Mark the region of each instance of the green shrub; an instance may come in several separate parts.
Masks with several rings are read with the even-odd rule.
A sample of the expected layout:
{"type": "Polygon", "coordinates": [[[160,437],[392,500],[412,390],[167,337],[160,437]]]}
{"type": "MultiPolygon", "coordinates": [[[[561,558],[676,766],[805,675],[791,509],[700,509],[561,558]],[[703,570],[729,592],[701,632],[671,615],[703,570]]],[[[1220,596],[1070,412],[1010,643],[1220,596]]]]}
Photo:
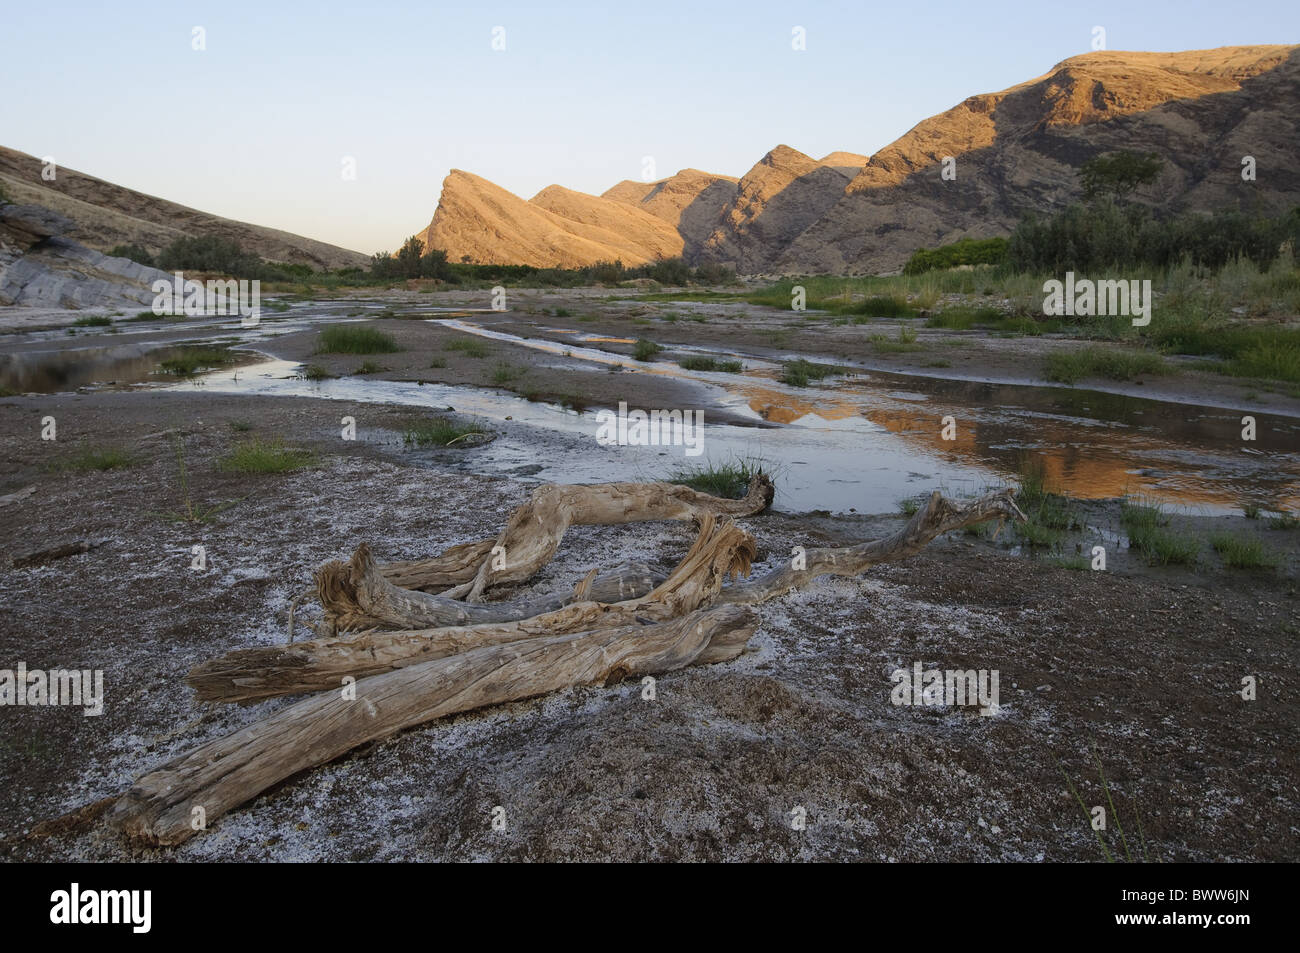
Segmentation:
{"type": "Polygon", "coordinates": [[[915,275],[937,269],[946,269],[964,265],[999,265],[1006,261],[1008,241],[1004,238],[995,237],[986,239],[964,239],[932,249],[920,249],[913,253],[903,268],[903,275],[915,275]]]}

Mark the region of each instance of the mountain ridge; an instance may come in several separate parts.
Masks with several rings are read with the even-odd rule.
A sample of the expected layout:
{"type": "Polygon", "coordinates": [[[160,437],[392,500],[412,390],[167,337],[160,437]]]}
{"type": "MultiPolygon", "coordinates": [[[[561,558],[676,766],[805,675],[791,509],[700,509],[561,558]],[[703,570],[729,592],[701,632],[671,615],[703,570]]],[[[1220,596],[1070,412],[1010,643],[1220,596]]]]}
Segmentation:
{"type": "Polygon", "coordinates": [[[1300,46],[1272,44],[1174,52],[1097,51],[1063,59],[1044,74],[997,92],[976,94],[918,124],[871,156],[837,150],[818,160],[780,143],[739,178],[690,169],[651,183],[623,180],[597,196],[552,186],[526,201],[491,183],[457,170],[447,177],[433,219],[420,236],[455,260],[571,267],[617,258],[630,265],[652,260],[677,243],[638,216],[624,216],[609,206],[627,206],[662,220],[677,230],[681,256],[691,263],[728,264],[742,273],[859,273],[897,269],[915,249],[967,237],[1006,235],[1025,211],[1048,212],[1080,197],[1076,168],[1091,155],[1122,149],[1160,152],[1167,161],[1158,182],[1137,199],[1179,210],[1206,210],[1223,207],[1280,207],[1300,200],[1300,171],[1293,168],[1300,140],[1300,46]],[[511,206],[508,240],[496,229],[475,230],[476,201],[490,192],[498,206],[511,206]],[[1238,165],[1243,155],[1254,155],[1265,175],[1243,186],[1238,165]],[[940,177],[944,157],[955,159],[956,179],[940,177]],[[539,220],[523,205],[536,210],[567,213],[539,220]]]}

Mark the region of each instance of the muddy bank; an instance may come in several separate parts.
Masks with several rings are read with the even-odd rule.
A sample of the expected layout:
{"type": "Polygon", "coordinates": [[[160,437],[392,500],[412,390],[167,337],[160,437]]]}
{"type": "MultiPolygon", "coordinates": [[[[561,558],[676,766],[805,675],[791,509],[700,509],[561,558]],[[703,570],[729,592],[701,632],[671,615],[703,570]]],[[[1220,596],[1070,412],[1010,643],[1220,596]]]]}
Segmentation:
{"type": "MultiPolygon", "coordinates": [[[[1000,540],[960,535],[858,581],[828,581],[763,607],[753,653],[735,662],[662,677],[654,703],[641,700],[640,684],[578,689],[417,728],[279,786],[175,851],[132,851],[102,832],[5,847],[8,859],[647,859],[1096,860],[1101,854],[1066,777],[1090,805],[1104,802],[1095,752],[1127,831],[1141,824],[1149,860],[1296,859],[1297,762],[1296,569],[1260,575],[1207,565],[1202,573],[1078,572],[1002,549],[1000,540]],[[1000,714],[891,705],[891,672],[919,661],[927,667],[1000,670],[1000,714]],[[1243,675],[1258,678],[1259,699],[1246,703],[1238,694],[1243,675]],[[491,830],[493,807],[506,808],[507,831],[491,830]],[[791,830],[791,810],[807,811],[807,831],[791,830]]],[[[238,647],[283,641],[285,609],[318,564],[369,540],[380,559],[413,558],[494,533],[530,484],[476,474],[473,451],[406,452],[398,436],[409,409],[339,402],[163,392],[0,400],[0,428],[11,451],[0,465],[0,494],[35,484],[35,494],[0,511],[0,553],[70,538],[105,537],[100,549],[31,569],[0,569],[4,665],[104,669],[105,712],[100,718],[61,708],[1,708],[0,837],[12,837],[39,820],[122,789],[139,773],[200,741],[226,733],[284,704],[278,700],[247,709],[195,710],[180,679],[193,663],[238,647]],[[221,470],[221,458],[249,437],[310,447],[317,463],[289,474],[243,475],[221,470]],[[113,436],[133,462],[104,472],[69,468],[81,442],[113,436]],[[363,420],[356,443],[338,440],[335,421],[346,412],[363,420]],[[50,411],[61,420],[58,445],[39,442],[39,416],[50,411]],[[177,519],[187,497],[198,508],[229,504],[202,521],[177,519]],[[182,489],[170,427],[180,429],[189,490],[182,489]],[[206,546],[207,570],[191,571],[191,546],[206,546]]],[[[523,590],[540,594],[571,586],[591,567],[635,558],[669,569],[690,544],[690,527],[660,524],[571,530],[553,564],[523,590]]],[[[766,561],[784,559],[793,545],[827,545],[874,537],[899,525],[900,516],[798,517],[774,513],[746,521],[766,561]]]]}

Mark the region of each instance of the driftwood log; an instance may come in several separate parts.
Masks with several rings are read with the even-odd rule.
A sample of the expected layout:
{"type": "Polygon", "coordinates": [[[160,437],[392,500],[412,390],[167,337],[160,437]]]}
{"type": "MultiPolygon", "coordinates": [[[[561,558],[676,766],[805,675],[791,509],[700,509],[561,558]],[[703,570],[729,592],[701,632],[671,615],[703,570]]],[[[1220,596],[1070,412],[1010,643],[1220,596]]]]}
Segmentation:
{"type": "Polygon", "coordinates": [[[757,616],[747,607],[726,606],[647,626],[637,624],[479,648],[364,679],[352,686],[355,694],[342,690],[317,694],[230,735],[201,746],[139,779],[111,810],[108,821],[132,838],[156,845],[175,845],[196,834],[196,815],[208,822],[298,772],[331,761],[357,746],[446,715],[522,699],[569,687],[666,672],[699,662],[728,660],[740,654],[757,625],[757,616]]]}
{"type": "Polygon", "coordinates": [[[238,650],[194,668],[185,678],[202,701],[251,702],[274,696],[336,688],[344,676],[368,675],[461,652],[479,646],[503,644],[585,630],[666,620],[684,615],[714,598],[728,576],[747,574],[757,546],[751,536],[728,519],[719,521],[705,514],[697,540],[680,564],[666,580],[642,597],[609,604],[589,600],[574,603],[524,619],[474,625],[411,630],[373,631],[350,637],[329,637],[276,646],[238,650]]]}
{"type": "Polygon", "coordinates": [[[130,836],[155,844],[176,844],[195,834],[197,809],[210,821],[296,773],[327,762],[362,744],[441,716],[539,695],[573,685],[598,683],[731,659],[742,652],[758,621],[750,605],[787,593],[825,574],[856,575],[875,564],[912,555],[941,533],[994,519],[1023,519],[1008,490],[962,505],[935,493],[898,533],[851,547],[807,549],[800,563],[776,568],[756,580],[725,585],[733,577],[747,576],[758,545],[731,517],[754,515],[771,504],[772,484],[760,474],[743,501],[720,500],[679,486],[652,483],[541,487],[512,514],[499,537],[455,546],[434,558],[379,566],[363,543],[348,562],[330,563],[317,572],[317,591],[327,622],[320,637],[290,645],[239,650],[197,666],[186,678],[202,701],[247,702],[285,694],[316,693],[228,736],[201,746],[142,777],[108,812],[109,822],[130,836]],[[568,526],[627,523],[650,520],[693,520],[700,525],[696,542],[666,580],[635,564],[589,574],[570,594],[505,602],[478,602],[492,586],[527,579],[553,557],[568,526]]]}

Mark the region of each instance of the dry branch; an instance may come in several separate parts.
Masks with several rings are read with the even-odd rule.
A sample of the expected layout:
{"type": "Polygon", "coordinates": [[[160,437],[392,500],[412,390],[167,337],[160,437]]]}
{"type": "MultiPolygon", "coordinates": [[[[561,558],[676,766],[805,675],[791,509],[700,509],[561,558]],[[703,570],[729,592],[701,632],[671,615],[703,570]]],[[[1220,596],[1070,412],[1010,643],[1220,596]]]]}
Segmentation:
{"type": "Polygon", "coordinates": [[[504,530],[496,539],[458,545],[431,559],[394,563],[379,567],[387,581],[405,589],[436,590],[455,587],[444,596],[477,598],[490,586],[527,579],[551,559],[569,525],[611,525],[642,521],[698,521],[704,514],[738,516],[755,515],[771,505],[775,489],[768,475],[759,473],[752,479],[745,499],[726,500],[679,485],[664,483],[615,483],[588,485],[547,484],[536,489],[528,502],[514,509],[504,530]],[[493,571],[491,553],[494,547],[504,547],[505,567],[493,571]]]}
{"type": "MultiPolygon", "coordinates": [[[[410,629],[468,625],[522,619],[560,608],[576,599],[576,594],[562,594],[511,602],[487,603],[467,603],[440,595],[399,587],[390,582],[374,561],[368,545],[362,542],[347,563],[330,562],[317,571],[315,580],[317,597],[325,613],[327,630],[341,632],[357,631],[371,628],[410,629]]],[[[583,601],[616,602],[644,595],[665,578],[641,564],[624,564],[587,580],[582,588],[583,601]]]]}
{"type": "Polygon", "coordinates": [[[806,550],[804,568],[795,569],[791,563],[773,570],[756,579],[728,587],[714,600],[718,603],[759,603],[801,587],[821,575],[857,576],[871,566],[908,557],[917,553],[936,537],[944,533],[994,519],[1026,519],[1014,502],[1014,490],[1005,489],[964,504],[949,500],[936,491],[903,528],[887,537],[853,546],[837,548],[816,548],[806,550]]]}
{"type": "Polygon", "coordinates": [[[203,745],[139,779],[115,804],[108,821],[132,838],[154,844],[175,845],[194,835],[194,809],[201,806],[207,823],[294,774],[329,761],[362,744],[442,716],[531,697],[572,686],[665,672],[704,661],[721,661],[738,656],[758,623],[751,608],[727,605],[653,625],[634,624],[475,649],[360,680],[355,685],[355,700],[347,700],[341,691],[311,696],[228,736],[203,745]]]}

